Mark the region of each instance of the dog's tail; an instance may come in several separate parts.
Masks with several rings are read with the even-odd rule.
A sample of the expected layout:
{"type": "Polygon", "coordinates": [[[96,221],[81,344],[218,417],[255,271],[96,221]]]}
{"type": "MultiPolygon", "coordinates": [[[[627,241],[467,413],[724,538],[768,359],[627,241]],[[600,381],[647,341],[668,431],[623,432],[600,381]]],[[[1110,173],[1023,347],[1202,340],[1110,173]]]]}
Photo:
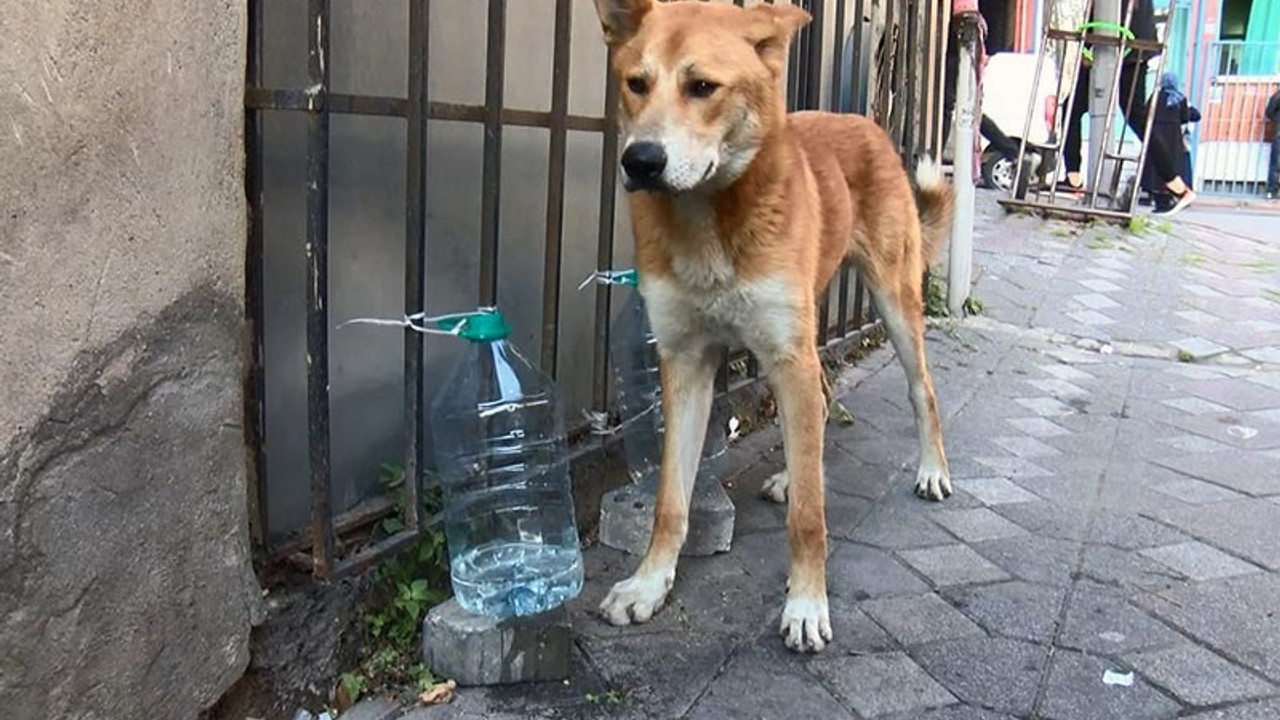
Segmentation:
{"type": "Polygon", "coordinates": [[[937,163],[929,157],[924,157],[919,161],[915,173],[915,197],[920,220],[924,262],[929,263],[936,257],[945,241],[950,228],[954,201],[953,192],[937,163]]]}

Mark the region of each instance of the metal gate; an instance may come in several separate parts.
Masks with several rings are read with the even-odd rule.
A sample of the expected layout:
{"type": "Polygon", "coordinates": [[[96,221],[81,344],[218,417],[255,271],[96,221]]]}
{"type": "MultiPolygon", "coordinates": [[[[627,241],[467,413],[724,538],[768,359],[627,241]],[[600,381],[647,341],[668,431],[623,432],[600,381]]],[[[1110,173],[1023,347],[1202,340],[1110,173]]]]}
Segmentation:
{"type": "Polygon", "coordinates": [[[1256,196],[1264,194],[1271,138],[1269,125],[1262,115],[1268,99],[1280,86],[1280,42],[1218,41],[1210,44],[1202,59],[1198,75],[1200,83],[1192,99],[1202,113],[1202,121],[1192,130],[1193,172],[1195,189],[1209,193],[1242,196],[1256,196]]]}
{"type": "MultiPolygon", "coordinates": [[[[603,446],[585,417],[611,409],[607,351],[611,313],[609,288],[579,294],[572,288],[593,269],[630,266],[633,252],[617,177],[616,88],[606,72],[607,58],[592,0],[251,0],[246,99],[247,187],[252,212],[247,270],[254,334],[250,424],[256,440],[256,539],[265,556],[301,559],[321,578],[352,571],[410,543],[432,521],[418,512],[432,458],[426,412],[457,347],[407,331],[335,326],[355,316],[398,317],[423,310],[438,313],[497,303],[514,325],[513,340],[560,382],[577,448],[603,446]],[[404,528],[389,535],[369,528],[394,509],[376,475],[385,462],[404,467],[404,528]]],[[[950,4],[936,0],[796,0],[815,17],[793,46],[787,88],[790,107],[852,110],[853,99],[864,97],[907,157],[936,153],[940,134],[942,40],[950,4]]],[[[847,267],[820,303],[822,344],[857,336],[872,319],[862,284],[847,267]]],[[[717,383],[721,392],[757,381],[757,365],[741,352],[732,354],[717,383]]]]}

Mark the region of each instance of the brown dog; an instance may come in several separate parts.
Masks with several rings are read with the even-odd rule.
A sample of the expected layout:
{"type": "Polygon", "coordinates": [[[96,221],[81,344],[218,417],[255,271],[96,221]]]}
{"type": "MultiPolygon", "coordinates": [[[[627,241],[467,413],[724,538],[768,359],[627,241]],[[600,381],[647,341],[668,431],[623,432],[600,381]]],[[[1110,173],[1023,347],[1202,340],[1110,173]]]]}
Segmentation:
{"type": "Polygon", "coordinates": [[[822,458],[826,411],[816,339],[816,300],[846,256],[853,259],[863,274],[908,378],[921,442],[921,460],[916,487],[918,494],[938,501],[951,492],[934,393],[925,362],[921,281],[925,264],[943,239],[951,211],[951,193],[933,163],[921,164],[915,194],[889,137],[864,117],[818,113],[786,114],[781,87],[791,37],[810,17],[797,7],[766,5],[745,9],[722,3],[595,0],[621,88],[624,180],[628,190],[641,288],[660,350],[665,439],[651,547],[634,576],[616,585],[600,606],[613,624],[645,623],[660,606],[673,584],[678,556],[687,532],[688,509],[713,395],[713,381],[720,347],[741,343],[753,352],[774,385],[783,424],[787,470],[769,481],[765,495],[789,504],[790,577],[780,628],[789,649],[819,651],[832,639],[825,582],[826,537],[822,458]]]}

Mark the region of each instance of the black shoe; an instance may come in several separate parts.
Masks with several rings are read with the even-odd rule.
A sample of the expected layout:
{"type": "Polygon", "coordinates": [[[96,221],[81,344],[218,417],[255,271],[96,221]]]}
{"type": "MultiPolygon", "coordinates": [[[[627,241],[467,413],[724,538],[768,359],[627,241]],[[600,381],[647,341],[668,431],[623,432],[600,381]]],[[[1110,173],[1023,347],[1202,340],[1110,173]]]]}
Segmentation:
{"type": "Polygon", "coordinates": [[[1167,217],[1175,215],[1183,210],[1191,204],[1196,198],[1196,194],[1189,189],[1180,195],[1171,195],[1167,196],[1172,202],[1164,210],[1158,205],[1153,214],[1155,214],[1167,217]]]}

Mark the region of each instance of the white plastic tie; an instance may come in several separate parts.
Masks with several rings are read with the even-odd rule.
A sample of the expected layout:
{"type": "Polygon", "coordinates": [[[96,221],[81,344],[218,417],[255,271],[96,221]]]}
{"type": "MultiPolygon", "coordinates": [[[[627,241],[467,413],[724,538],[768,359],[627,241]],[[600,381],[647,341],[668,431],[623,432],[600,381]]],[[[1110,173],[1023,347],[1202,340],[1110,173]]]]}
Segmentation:
{"type": "Polygon", "coordinates": [[[425,311],[403,316],[399,319],[379,318],[356,318],[350,319],[336,326],[337,329],[356,324],[397,327],[408,329],[423,334],[431,334],[451,336],[458,336],[465,327],[468,317],[489,309],[483,308],[479,311],[463,312],[432,316],[426,316],[425,311]],[[463,319],[450,329],[446,330],[436,327],[434,323],[457,318],[463,319]]]}
{"type": "Polygon", "coordinates": [[[611,285],[626,284],[628,276],[634,275],[635,270],[594,270],[580,283],[577,289],[580,291],[592,284],[611,285]]]}

